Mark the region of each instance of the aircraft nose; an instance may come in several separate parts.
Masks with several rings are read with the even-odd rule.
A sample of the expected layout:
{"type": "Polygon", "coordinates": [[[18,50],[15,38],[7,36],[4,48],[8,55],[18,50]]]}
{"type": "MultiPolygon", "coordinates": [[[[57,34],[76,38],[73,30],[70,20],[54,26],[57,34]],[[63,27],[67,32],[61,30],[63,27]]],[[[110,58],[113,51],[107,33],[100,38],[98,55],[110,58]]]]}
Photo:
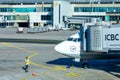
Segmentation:
{"type": "Polygon", "coordinates": [[[80,55],[80,48],[77,47],[80,46],[80,45],[73,42],[65,41],[63,42],[62,42],[57,45],[56,45],[54,49],[55,49],[55,51],[59,52],[61,54],[68,56],[75,57],[79,57],[80,55]]]}
{"type": "Polygon", "coordinates": [[[65,48],[66,49],[64,44],[62,43],[59,44],[55,46],[55,51],[59,52],[60,53],[65,53],[66,52],[65,48]]]}
{"type": "Polygon", "coordinates": [[[55,46],[55,51],[56,51],[60,53],[61,53],[61,51],[62,47],[60,46],[63,46],[59,44],[55,46]]]}

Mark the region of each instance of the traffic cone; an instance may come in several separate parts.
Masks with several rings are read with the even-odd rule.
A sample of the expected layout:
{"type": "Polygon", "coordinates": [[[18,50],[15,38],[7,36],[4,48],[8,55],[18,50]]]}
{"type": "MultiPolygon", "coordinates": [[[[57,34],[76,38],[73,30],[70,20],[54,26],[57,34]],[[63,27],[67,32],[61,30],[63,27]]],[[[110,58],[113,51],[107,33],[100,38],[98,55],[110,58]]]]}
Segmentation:
{"type": "Polygon", "coordinates": [[[36,76],[36,73],[34,72],[33,71],[32,76],[36,76]]]}

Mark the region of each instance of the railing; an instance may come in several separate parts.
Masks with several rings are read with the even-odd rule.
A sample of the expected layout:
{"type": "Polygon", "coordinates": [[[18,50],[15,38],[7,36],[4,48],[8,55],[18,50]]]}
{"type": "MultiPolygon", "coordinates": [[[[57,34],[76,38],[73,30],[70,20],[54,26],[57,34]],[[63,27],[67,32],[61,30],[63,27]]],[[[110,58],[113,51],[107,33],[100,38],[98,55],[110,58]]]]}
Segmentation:
{"type": "Polygon", "coordinates": [[[28,33],[34,33],[47,32],[48,30],[48,28],[44,27],[40,27],[38,28],[30,28],[28,29],[28,33]]]}

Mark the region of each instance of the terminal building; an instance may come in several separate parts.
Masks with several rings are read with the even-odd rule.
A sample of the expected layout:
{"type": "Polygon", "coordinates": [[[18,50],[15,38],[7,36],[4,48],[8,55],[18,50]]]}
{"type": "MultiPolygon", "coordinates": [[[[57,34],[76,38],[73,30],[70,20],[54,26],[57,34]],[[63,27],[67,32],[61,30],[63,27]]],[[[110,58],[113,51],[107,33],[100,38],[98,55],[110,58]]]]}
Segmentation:
{"type": "Polygon", "coordinates": [[[99,18],[103,21],[107,21],[111,23],[119,23],[120,17],[120,0],[19,0],[0,0],[0,27],[37,27],[49,26],[61,28],[64,27],[69,27],[75,25],[80,25],[81,22],[79,22],[81,18],[85,18],[89,17],[94,18],[99,18]]]}

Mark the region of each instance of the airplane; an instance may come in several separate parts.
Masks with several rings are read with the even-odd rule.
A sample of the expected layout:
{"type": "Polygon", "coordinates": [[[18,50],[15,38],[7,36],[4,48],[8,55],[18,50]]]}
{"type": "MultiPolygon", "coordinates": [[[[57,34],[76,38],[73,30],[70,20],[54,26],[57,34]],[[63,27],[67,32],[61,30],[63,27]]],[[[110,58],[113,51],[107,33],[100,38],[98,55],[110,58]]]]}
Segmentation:
{"type": "Polygon", "coordinates": [[[68,39],[56,45],[54,49],[56,49],[54,50],[64,55],[74,59],[75,62],[79,62],[82,61],[83,62],[82,67],[84,68],[88,68],[88,65],[87,60],[94,59],[120,59],[120,51],[118,55],[118,52],[112,53],[112,52],[109,54],[107,54],[103,52],[91,52],[83,51],[82,46],[83,42],[82,44],[82,38],[80,36],[80,32],[79,32],[75,34],[70,36],[68,39]]]}

